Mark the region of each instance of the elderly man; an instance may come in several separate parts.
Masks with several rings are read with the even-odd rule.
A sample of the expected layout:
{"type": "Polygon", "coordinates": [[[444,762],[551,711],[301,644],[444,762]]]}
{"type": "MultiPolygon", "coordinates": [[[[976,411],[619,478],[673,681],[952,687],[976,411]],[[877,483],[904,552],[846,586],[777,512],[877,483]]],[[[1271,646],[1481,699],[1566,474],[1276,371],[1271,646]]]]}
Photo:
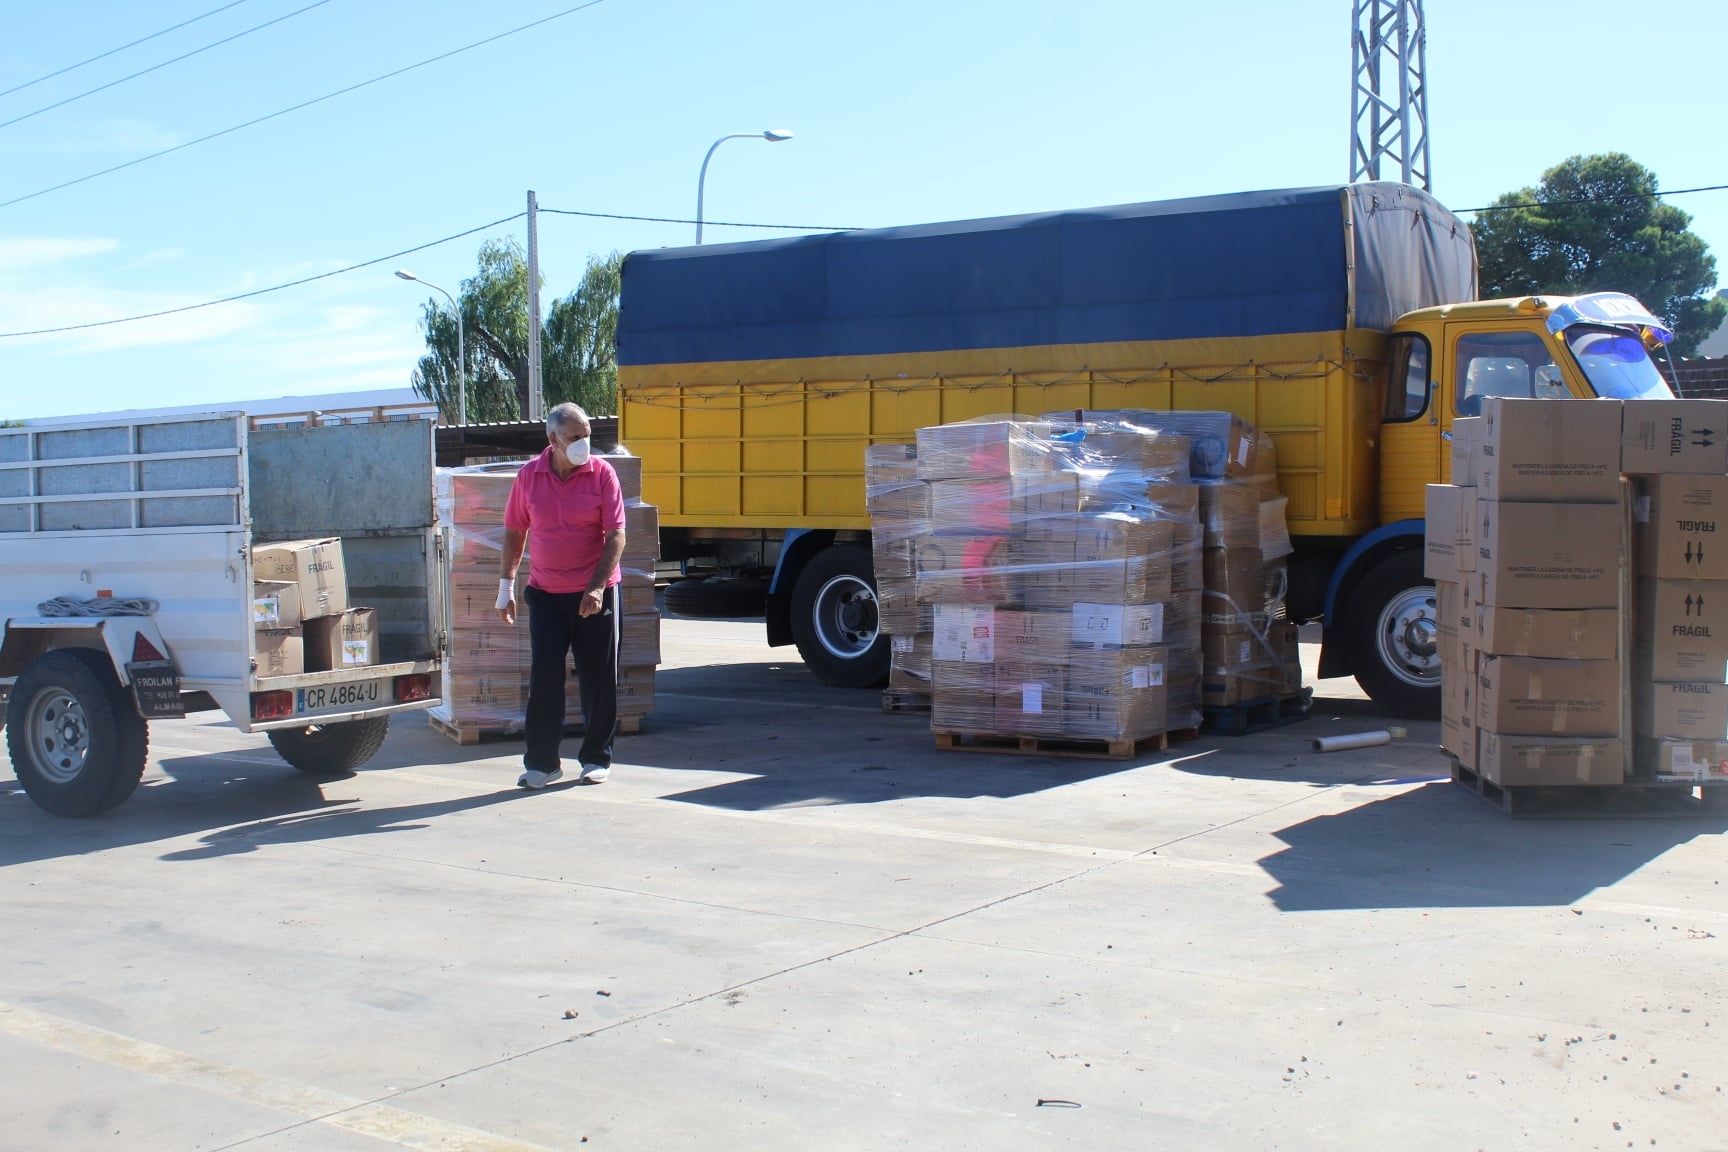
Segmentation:
{"type": "Polygon", "coordinates": [[[520,470],[507,502],[498,610],[513,625],[517,614],[515,579],[526,545],[531,557],[531,576],[525,591],[531,634],[531,664],[522,788],[542,789],[562,778],[560,751],[565,712],[566,663],[574,651],[585,732],[579,754],[580,781],[598,785],[609,777],[617,725],[616,700],[620,607],[618,600],[619,564],[625,547],[624,508],[620,483],[610,464],[590,454],[590,419],[575,403],[560,403],[547,416],[548,448],[520,470]]]}

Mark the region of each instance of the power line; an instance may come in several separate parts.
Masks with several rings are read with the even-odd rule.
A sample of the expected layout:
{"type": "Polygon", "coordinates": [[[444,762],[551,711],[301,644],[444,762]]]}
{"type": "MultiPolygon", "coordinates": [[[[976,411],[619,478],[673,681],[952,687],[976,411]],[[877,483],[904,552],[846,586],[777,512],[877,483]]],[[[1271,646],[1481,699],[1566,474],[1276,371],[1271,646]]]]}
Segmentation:
{"type": "Polygon", "coordinates": [[[0,202],[0,208],[7,208],[50,193],[78,185],[266,122],[473,50],[598,5],[604,0],[586,0],[586,2],[512,29],[286,108],[138,158],[0,202]]]}
{"type": "Polygon", "coordinates": [[[1629,193],[1614,195],[1504,204],[1455,210],[1459,212],[1469,212],[1473,213],[1530,208],[1613,202],[1628,200],[1655,199],[1664,197],[1706,192],[1728,190],[1728,184],[1713,185],[1648,193],[1629,193]]]}
{"type": "Polygon", "coordinates": [[[231,2],[123,45],[62,68],[0,92],[1,98],[90,64],[203,20],[244,3],[249,0],[231,0],[231,2]]]}
{"type": "Polygon", "coordinates": [[[256,297],[330,278],[390,261],[512,222],[525,216],[525,211],[495,221],[395,252],[326,272],[271,286],[189,305],[142,314],[99,321],[22,331],[0,332],[0,339],[55,334],[104,327],[185,313],[256,297]]]}
{"type": "MultiPolygon", "coordinates": [[[[695,219],[676,218],[567,210],[540,207],[539,212],[544,213],[582,217],[647,222],[678,224],[695,224],[695,219]]],[[[844,226],[731,222],[703,219],[704,227],[729,227],[804,231],[857,231],[858,226],[844,226]]]]}
{"type": "Polygon", "coordinates": [[[125,83],[259,31],[330,2],[330,0],[314,0],[314,3],[195,49],[178,56],[88,90],[41,107],[8,120],[0,121],[0,129],[7,127],[125,83]]]}

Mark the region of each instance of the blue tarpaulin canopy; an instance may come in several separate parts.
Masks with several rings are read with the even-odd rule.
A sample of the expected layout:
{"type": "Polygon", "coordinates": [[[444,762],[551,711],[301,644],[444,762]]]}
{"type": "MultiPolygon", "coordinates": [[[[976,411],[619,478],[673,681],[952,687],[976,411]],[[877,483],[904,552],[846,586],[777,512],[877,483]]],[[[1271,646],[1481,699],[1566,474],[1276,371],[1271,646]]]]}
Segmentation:
{"type": "Polygon", "coordinates": [[[809,358],[1024,346],[1271,335],[1360,327],[1384,329],[1407,310],[1474,299],[1476,264],[1468,229],[1428,194],[1396,182],[1367,184],[1234,194],[1091,209],[632,253],[624,262],[618,338],[619,365],[809,358]]]}

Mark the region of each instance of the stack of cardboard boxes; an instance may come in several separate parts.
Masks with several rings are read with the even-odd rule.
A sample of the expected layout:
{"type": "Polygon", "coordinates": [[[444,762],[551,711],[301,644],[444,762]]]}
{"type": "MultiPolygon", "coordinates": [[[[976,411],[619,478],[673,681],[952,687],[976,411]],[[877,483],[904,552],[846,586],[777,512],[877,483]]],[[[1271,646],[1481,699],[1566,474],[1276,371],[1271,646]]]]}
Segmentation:
{"type": "Polygon", "coordinates": [[[1297,626],[1287,619],[1288,557],[1294,550],[1285,518],[1287,501],[1277,489],[1275,444],[1269,435],[1228,412],[1135,413],[1146,426],[1187,437],[1192,444],[1191,472],[1198,485],[1200,519],[1203,531],[1202,705],[1215,708],[1292,695],[1302,689],[1297,626]]]}
{"type": "Polygon", "coordinates": [[[380,664],[377,613],[371,608],[351,607],[340,539],[318,539],[258,545],[252,551],[254,650],[258,677],[292,676],[313,672],[336,671],[380,664]]]}
{"type": "Polygon", "coordinates": [[[1689,770],[1698,739],[1724,740],[1728,714],[1706,718],[1685,705],[1719,693],[1728,671],[1728,652],[1699,646],[1686,612],[1698,613],[1699,580],[1728,579],[1728,564],[1715,573],[1697,563],[1698,549],[1715,503],[1728,459],[1681,459],[1657,448],[1642,449],[1653,424],[1706,418],[1716,402],[1487,399],[1481,417],[1453,422],[1453,484],[1428,486],[1426,573],[1436,581],[1436,616],[1443,689],[1442,744],[1463,766],[1500,785],[1606,785],[1672,771],[1676,759],[1689,770]],[[1636,583],[1627,550],[1628,498],[1640,521],[1636,583]],[[1710,475],[1673,475],[1681,467],[1712,470],[1710,475]],[[1639,742],[1626,725],[1635,710],[1639,742]],[[1628,670],[1639,684],[1628,698],[1628,670]]]}
{"type": "Polygon", "coordinates": [[[1728,781],[1728,403],[1712,400],[1632,401],[1624,405],[1623,469],[1633,480],[1635,604],[1634,719],[1638,767],[1664,781],[1728,781]]]}
{"type": "MultiPolygon", "coordinates": [[[[525,556],[517,581],[519,616],[516,625],[505,625],[496,609],[505,508],[519,466],[440,469],[437,479],[441,520],[447,525],[448,595],[451,623],[449,652],[445,664],[444,703],[431,713],[453,735],[519,732],[525,715],[531,650],[524,589],[532,578],[532,556],[525,556]]],[[[654,599],[654,568],[658,553],[658,509],[641,501],[641,461],[637,457],[600,456],[618,474],[626,505],[626,551],[621,565],[618,712],[622,726],[631,732],[653,708],[655,671],[660,659],[660,619],[654,599]]],[[[566,679],[566,723],[581,725],[579,685],[573,671],[566,679]]]]}
{"type": "Polygon", "coordinates": [[[891,687],[904,692],[929,686],[933,729],[946,733],[1034,736],[1120,742],[1197,724],[1200,564],[1197,492],[1187,482],[1188,441],[1087,417],[1064,422],[993,419],[920,429],[916,448],[879,445],[868,452],[867,479],[882,625],[894,639],[891,687]],[[1184,684],[1172,679],[1178,654],[1192,670],[1184,684]]]}
{"type": "Polygon", "coordinates": [[[889,691],[898,705],[926,706],[930,703],[934,621],[933,605],[919,603],[916,596],[916,551],[918,539],[930,531],[930,487],[918,478],[916,445],[883,444],[867,447],[865,457],[866,503],[872,522],[873,569],[876,580],[880,629],[890,635],[891,657],[889,691]]]}

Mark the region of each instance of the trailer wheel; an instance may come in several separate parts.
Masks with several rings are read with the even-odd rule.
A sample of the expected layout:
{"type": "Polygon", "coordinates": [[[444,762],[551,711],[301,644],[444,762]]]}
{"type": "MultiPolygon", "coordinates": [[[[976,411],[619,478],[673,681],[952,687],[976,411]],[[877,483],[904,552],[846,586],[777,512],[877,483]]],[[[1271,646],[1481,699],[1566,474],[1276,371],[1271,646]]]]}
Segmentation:
{"type": "Polygon", "coordinates": [[[1385,558],[1361,580],[1346,609],[1345,627],[1354,675],[1360,686],[1380,706],[1395,715],[1415,719],[1436,719],[1441,712],[1441,694],[1438,609],[1435,588],[1423,575],[1423,556],[1419,550],[1407,549],[1385,558]]]}
{"type": "Polygon", "coordinates": [[[836,545],[815,555],[799,576],[791,597],[791,626],[796,646],[807,666],[823,682],[837,687],[868,688],[885,684],[889,672],[890,640],[880,629],[871,551],[858,545],[836,545]]]}
{"type": "Polygon", "coordinates": [[[104,652],[62,649],[40,657],[23,670],[10,695],[7,716],[7,748],[15,773],[29,796],[46,811],[60,817],[89,817],[113,809],[130,797],[138,786],[148,755],[148,727],[115,674],[104,652]]]}
{"type": "Polygon", "coordinates": [[[293,767],[311,776],[332,777],[349,775],[370,760],[380,749],[388,732],[389,718],[385,716],[331,724],[268,731],[267,735],[279,755],[293,767]]]}

